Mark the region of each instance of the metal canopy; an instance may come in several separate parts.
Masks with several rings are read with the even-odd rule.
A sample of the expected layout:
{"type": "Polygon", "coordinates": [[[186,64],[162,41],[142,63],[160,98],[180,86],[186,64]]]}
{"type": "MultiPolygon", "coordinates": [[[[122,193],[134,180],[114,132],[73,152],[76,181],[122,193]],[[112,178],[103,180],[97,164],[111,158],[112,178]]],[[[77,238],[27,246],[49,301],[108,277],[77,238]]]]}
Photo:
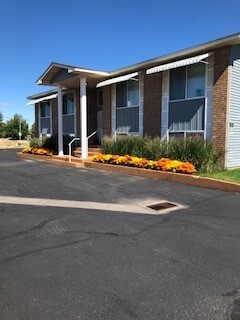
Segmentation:
{"type": "Polygon", "coordinates": [[[28,105],[32,105],[42,101],[44,101],[56,98],[58,96],[57,92],[56,94],[54,94],[40,98],[39,99],[31,100],[31,101],[26,104],[28,105]]]}
{"type": "Polygon", "coordinates": [[[97,84],[97,88],[109,85],[120,82],[126,81],[134,77],[138,76],[138,72],[133,73],[129,74],[122,76],[121,76],[107,80],[101,82],[97,84]]]}
{"type": "Polygon", "coordinates": [[[185,59],[166,64],[157,66],[149,69],[145,72],[148,74],[151,74],[159,72],[176,68],[189,65],[195,64],[200,62],[204,62],[202,61],[207,58],[211,55],[211,53],[207,53],[205,54],[200,55],[193,57],[192,57],[185,59]]]}

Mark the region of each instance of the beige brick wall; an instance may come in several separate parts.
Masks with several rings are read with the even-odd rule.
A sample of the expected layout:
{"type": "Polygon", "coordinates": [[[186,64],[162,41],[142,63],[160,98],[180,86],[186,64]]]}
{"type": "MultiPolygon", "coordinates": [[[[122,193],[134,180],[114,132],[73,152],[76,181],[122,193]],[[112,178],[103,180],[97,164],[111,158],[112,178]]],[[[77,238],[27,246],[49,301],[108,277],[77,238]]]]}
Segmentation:
{"type": "MultiPolygon", "coordinates": [[[[220,150],[220,149],[226,151],[227,128],[228,101],[228,94],[229,96],[228,87],[229,76],[230,54],[230,46],[226,47],[220,48],[215,51],[214,81],[213,96],[213,107],[212,130],[212,139],[216,147],[220,150]]],[[[222,166],[225,166],[225,153],[222,157],[221,162],[222,166]]]]}
{"type": "Polygon", "coordinates": [[[103,88],[103,134],[106,135],[110,136],[111,134],[111,86],[107,86],[103,88]]]}
{"type": "Polygon", "coordinates": [[[152,137],[161,135],[161,110],[162,88],[162,73],[156,73],[149,75],[144,74],[144,96],[143,119],[143,129],[144,135],[152,136],[152,137]]]}

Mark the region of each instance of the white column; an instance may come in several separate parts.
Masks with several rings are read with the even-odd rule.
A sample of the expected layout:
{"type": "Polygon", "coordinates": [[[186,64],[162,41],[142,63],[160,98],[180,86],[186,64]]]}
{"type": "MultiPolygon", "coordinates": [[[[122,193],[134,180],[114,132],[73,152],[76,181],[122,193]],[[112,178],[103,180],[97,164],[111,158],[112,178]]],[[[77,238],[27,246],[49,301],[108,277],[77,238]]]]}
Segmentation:
{"type": "Polygon", "coordinates": [[[58,155],[61,156],[63,155],[63,122],[62,118],[63,110],[62,90],[61,86],[56,87],[58,88],[58,155]]]}
{"type": "Polygon", "coordinates": [[[88,149],[87,130],[87,106],[86,87],[86,78],[80,78],[80,97],[81,117],[81,138],[82,154],[82,158],[85,159],[88,157],[88,149]]]}

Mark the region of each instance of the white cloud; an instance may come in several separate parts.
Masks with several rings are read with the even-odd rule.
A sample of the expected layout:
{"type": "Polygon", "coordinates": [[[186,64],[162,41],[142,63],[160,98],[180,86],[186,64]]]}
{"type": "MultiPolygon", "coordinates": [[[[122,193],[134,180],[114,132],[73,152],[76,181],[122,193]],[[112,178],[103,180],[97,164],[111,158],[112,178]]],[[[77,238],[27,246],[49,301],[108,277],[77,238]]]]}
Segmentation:
{"type": "Polygon", "coordinates": [[[10,102],[6,102],[2,101],[2,103],[0,100],[0,108],[5,107],[11,107],[15,105],[15,104],[10,102]]]}

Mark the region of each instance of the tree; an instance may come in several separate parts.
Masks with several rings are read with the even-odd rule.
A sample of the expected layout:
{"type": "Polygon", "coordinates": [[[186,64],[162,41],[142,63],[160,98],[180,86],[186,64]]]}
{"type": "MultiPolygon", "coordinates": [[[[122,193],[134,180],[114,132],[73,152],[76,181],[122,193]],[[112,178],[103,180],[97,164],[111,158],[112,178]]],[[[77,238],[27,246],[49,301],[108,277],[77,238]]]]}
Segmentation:
{"type": "Polygon", "coordinates": [[[10,137],[16,139],[20,138],[19,137],[19,133],[21,130],[22,135],[21,138],[24,139],[28,133],[28,124],[26,120],[24,119],[23,119],[22,115],[18,114],[15,114],[10,120],[6,122],[5,129],[4,129],[6,138],[7,137],[10,137]]]}
{"type": "Polygon", "coordinates": [[[1,111],[0,113],[0,138],[4,137],[4,131],[5,125],[3,121],[3,116],[1,111]]]}
{"type": "Polygon", "coordinates": [[[36,136],[36,132],[35,121],[32,125],[30,132],[31,136],[34,137],[36,136]]]}

